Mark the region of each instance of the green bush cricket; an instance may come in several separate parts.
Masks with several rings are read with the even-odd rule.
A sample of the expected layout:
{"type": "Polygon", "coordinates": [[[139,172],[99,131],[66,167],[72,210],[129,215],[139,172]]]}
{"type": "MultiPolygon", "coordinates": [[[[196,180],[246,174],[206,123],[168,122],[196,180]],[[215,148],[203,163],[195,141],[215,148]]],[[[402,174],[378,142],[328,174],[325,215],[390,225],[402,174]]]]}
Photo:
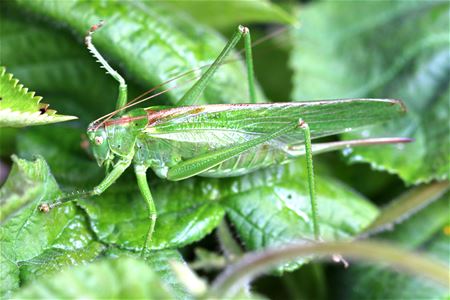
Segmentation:
{"type": "Polygon", "coordinates": [[[115,182],[128,167],[133,163],[139,189],[147,204],[150,222],[149,229],[142,248],[143,253],[151,241],[157,217],[155,206],[147,180],[146,172],[149,167],[161,178],[174,181],[185,179],[193,176],[220,177],[237,176],[273,165],[287,162],[300,156],[306,155],[309,191],[311,204],[313,232],[316,240],[320,240],[320,229],[318,225],[312,154],[363,145],[411,142],[409,138],[379,138],[312,144],[310,139],[341,133],[350,129],[388,120],[404,113],[405,109],[401,101],[388,99],[350,99],[304,102],[266,103],[256,103],[256,98],[251,50],[252,45],[249,31],[246,27],[240,26],[215,61],[179,101],[176,106],[155,106],[124,111],[133,105],[127,102],[127,86],[123,77],[108,64],[92,43],[92,35],[103,23],[91,27],[85,39],[88,49],[101,64],[119,83],[119,90],[116,111],[90,124],[87,133],[92,150],[99,166],[106,165],[107,176],[90,191],[65,195],[53,203],[42,203],[39,210],[47,212],[53,207],[80,197],[99,195],[115,182]],[[250,104],[226,104],[192,105],[200,95],[217,69],[242,37],[244,37],[250,104]]]}

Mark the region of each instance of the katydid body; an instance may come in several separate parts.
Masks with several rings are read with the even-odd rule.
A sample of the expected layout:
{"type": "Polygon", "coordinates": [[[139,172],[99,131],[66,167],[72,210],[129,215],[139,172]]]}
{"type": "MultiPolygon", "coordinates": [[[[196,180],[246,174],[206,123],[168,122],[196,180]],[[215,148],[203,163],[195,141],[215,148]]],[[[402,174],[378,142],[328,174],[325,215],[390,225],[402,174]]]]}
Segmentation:
{"type": "MultiPolygon", "coordinates": [[[[305,154],[300,150],[304,144],[304,133],[298,126],[279,136],[242,150],[230,157],[223,155],[218,160],[205,166],[204,170],[188,171],[189,176],[178,177],[172,175],[171,171],[175,170],[182,164],[199,157],[216,153],[270,134],[301,119],[309,125],[312,139],[342,132],[349,128],[360,127],[374,120],[390,119],[404,110],[398,100],[372,99],[353,99],[341,100],[288,103],[213,105],[178,107],[154,107],[133,110],[118,118],[112,119],[98,127],[93,123],[88,131],[103,139],[108,152],[103,154],[94,152],[101,166],[107,159],[112,163],[116,158],[123,159],[133,157],[133,163],[152,169],[159,177],[170,180],[179,180],[196,175],[210,177],[225,177],[243,175],[264,167],[287,162],[292,159],[305,154]],[[339,127],[335,126],[339,121],[339,127]]],[[[320,145],[315,144],[311,150],[324,152],[320,145]]],[[[341,148],[347,146],[341,143],[341,148]]],[[[333,143],[327,143],[330,147],[333,143]]]]}
{"type": "Polygon", "coordinates": [[[147,181],[146,172],[150,167],[156,175],[162,178],[175,181],[195,176],[218,177],[238,176],[273,165],[284,163],[306,154],[312,211],[312,219],[315,237],[319,240],[320,234],[317,219],[317,206],[315,202],[314,179],[312,164],[312,154],[361,145],[387,143],[408,142],[409,139],[398,138],[370,139],[354,141],[311,144],[311,139],[336,134],[355,128],[391,119],[403,113],[405,109],[399,100],[379,99],[356,99],[321,101],[256,104],[254,85],[250,35],[247,28],[241,26],[216,60],[179,102],[177,106],[171,107],[158,106],[134,109],[125,113],[121,112],[126,108],[127,94],[125,81],[101,56],[91,42],[91,35],[99,26],[92,27],[86,39],[86,44],[92,53],[112,76],[119,82],[118,115],[101,122],[94,122],[89,125],[87,132],[95,158],[100,166],[106,165],[108,172],[104,180],[91,191],[63,197],[51,205],[43,204],[40,209],[47,210],[56,205],[84,196],[99,195],[118,179],[129,166],[133,163],[140,190],[148,205],[150,224],[143,250],[147,247],[153,233],[156,220],[156,210],[147,181]],[[253,104],[220,104],[192,106],[201,93],[213,74],[242,36],[245,37],[250,100],[253,104]]]}

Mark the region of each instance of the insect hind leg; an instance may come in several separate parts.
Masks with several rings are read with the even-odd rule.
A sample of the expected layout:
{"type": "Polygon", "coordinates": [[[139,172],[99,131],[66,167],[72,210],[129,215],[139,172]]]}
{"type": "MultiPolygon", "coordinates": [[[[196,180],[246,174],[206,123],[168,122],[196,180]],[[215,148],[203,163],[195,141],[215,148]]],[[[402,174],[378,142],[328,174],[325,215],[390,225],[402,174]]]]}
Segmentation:
{"type": "Polygon", "coordinates": [[[119,82],[119,93],[116,105],[116,109],[119,109],[125,106],[127,101],[127,85],[123,77],[115,70],[114,70],[98,51],[92,42],[92,36],[97,30],[103,26],[104,22],[101,21],[97,24],[92,26],[88,32],[85,38],[85,43],[87,47],[90,52],[110,75],[119,82]]]}
{"type": "Polygon", "coordinates": [[[300,119],[299,122],[299,127],[303,130],[305,141],[305,153],[307,168],[308,183],[309,189],[313,227],[314,236],[316,241],[320,241],[320,230],[318,222],[318,210],[316,198],[315,183],[313,164],[312,150],[310,130],[308,124],[304,120],[300,119]]]}
{"type": "Polygon", "coordinates": [[[248,86],[249,91],[250,103],[257,103],[256,91],[255,90],[254,68],[253,64],[252,45],[250,31],[247,27],[243,27],[244,42],[245,50],[245,54],[247,70],[248,86]]]}

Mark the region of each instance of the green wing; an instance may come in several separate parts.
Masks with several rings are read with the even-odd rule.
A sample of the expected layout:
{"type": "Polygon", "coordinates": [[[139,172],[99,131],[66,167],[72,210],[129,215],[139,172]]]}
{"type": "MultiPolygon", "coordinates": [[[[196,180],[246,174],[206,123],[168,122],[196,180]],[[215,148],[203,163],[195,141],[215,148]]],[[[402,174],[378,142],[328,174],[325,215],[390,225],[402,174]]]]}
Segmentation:
{"type": "MultiPolygon", "coordinates": [[[[147,149],[144,157],[148,157],[151,166],[162,177],[168,177],[167,170],[191,160],[209,153],[218,153],[227,149],[238,147],[246,142],[271,135],[287,125],[302,119],[308,123],[311,131],[312,139],[335,134],[401,116],[405,111],[403,104],[397,100],[371,99],[350,99],[326,101],[256,104],[214,105],[167,108],[147,108],[149,123],[140,137],[141,148],[147,149]]],[[[247,173],[260,168],[283,162],[302,154],[301,148],[304,138],[302,130],[293,130],[285,134],[278,135],[242,153],[224,161],[219,164],[211,164],[210,168],[206,168],[200,175],[214,177],[234,176],[247,173]]]]}
{"type": "MultiPolygon", "coordinates": [[[[405,108],[400,100],[380,99],[349,99],[345,100],[257,104],[211,105],[174,108],[174,114],[170,114],[150,124],[144,131],[150,136],[166,140],[193,143],[208,144],[210,148],[214,149],[245,141],[265,134],[269,134],[291,123],[302,119],[309,124],[312,139],[332,135],[381,122],[400,116],[405,112],[405,108]]],[[[287,145],[301,144],[303,140],[303,133],[295,132],[276,138],[272,143],[287,145]]]]}

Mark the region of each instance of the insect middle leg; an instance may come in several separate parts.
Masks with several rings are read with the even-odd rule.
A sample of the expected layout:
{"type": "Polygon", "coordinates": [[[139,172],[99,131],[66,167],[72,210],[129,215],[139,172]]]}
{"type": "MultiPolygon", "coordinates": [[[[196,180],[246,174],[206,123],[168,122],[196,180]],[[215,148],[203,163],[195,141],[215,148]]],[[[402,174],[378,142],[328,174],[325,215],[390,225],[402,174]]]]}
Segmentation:
{"type": "Polygon", "coordinates": [[[240,25],[233,36],[213,63],[202,76],[186,93],[178,102],[176,106],[184,106],[193,105],[207,85],[218,68],[236,45],[243,36],[245,44],[246,60],[249,92],[251,103],[256,103],[256,97],[254,80],[253,63],[251,48],[251,41],[250,32],[248,28],[240,25]]]}
{"type": "MultiPolygon", "coordinates": [[[[92,26],[88,32],[85,38],[85,43],[88,49],[91,53],[108,73],[115,79],[119,82],[119,91],[118,98],[116,104],[116,109],[119,109],[125,106],[127,102],[127,86],[125,81],[123,77],[115,70],[114,70],[102,56],[96,48],[92,42],[92,37],[93,33],[103,26],[103,21],[92,26]]],[[[119,111],[119,116],[121,113],[119,111]]]]}
{"type": "Polygon", "coordinates": [[[141,255],[144,255],[147,248],[149,242],[151,242],[152,237],[154,230],[157,216],[156,209],[150,189],[148,185],[146,173],[147,167],[143,165],[135,165],[135,172],[139,188],[147,204],[150,222],[150,224],[144,243],[141,253],[141,255]]]}

